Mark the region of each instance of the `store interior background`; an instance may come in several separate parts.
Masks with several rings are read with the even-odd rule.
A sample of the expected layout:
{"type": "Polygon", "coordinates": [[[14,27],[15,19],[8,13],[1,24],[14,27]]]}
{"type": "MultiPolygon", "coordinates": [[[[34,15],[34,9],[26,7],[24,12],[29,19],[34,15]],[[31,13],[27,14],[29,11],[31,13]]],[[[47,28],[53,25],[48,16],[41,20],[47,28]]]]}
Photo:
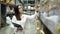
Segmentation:
{"type": "MultiPolygon", "coordinates": [[[[9,15],[12,20],[12,15],[13,17],[14,13],[13,9],[14,11],[13,6],[15,5],[19,5],[21,3],[23,6],[23,12],[24,10],[23,14],[32,15],[34,14],[35,10],[35,6],[39,4],[40,6],[40,12],[44,13],[45,12],[51,9],[51,8],[57,6],[55,5],[60,5],[60,0],[0,0],[0,30],[1,28],[0,33],[3,33],[3,29],[9,24],[6,24],[6,17],[9,15]],[[3,8],[3,6],[4,6],[4,7],[3,8]]],[[[37,34],[41,34],[40,30],[41,26],[40,28],[40,22],[36,16],[36,27],[35,25],[37,33],[37,34]]],[[[60,27],[59,29],[60,26],[58,24],[59,28],[58,26],[56,31],[51,31],[55,34],[57,34],[54,32],[58,32],[58,34],[60,34],[59,32],[60,32],[60,27]],[[58,29],[59,31],[57,31],[58,29]]],[[[43,17],[41,16],[40,16],[41,18],[43,17]]],[[[54,27],[53,25],[52,27],[54,27]]],[[[42,33],[44,34],[44,32],[42,33]]],[[[50,34],[51,34],[51,33],[50,32],[50,34]]]]}

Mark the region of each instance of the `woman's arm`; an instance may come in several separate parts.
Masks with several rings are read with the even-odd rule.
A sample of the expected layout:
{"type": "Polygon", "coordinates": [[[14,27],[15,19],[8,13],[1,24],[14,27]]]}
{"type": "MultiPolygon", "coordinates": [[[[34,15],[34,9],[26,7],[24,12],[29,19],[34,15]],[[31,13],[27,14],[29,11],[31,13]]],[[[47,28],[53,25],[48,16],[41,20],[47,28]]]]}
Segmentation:
{"type": "Polygon", "coordinates": [[[38,14],[38,12],[35,12],[35,14],[30,16],[28,14],[27,18],[32,19],[34,19],[38,14]]]}
{"type": "Polygon", "coordinates": [[[36,9],[34,10],[36,10],[34,15],[28,16],[28,18],[32,18],[31,19],[36,17],[38,14],[40,10],[40,5],[36,5],[36,9]]]}

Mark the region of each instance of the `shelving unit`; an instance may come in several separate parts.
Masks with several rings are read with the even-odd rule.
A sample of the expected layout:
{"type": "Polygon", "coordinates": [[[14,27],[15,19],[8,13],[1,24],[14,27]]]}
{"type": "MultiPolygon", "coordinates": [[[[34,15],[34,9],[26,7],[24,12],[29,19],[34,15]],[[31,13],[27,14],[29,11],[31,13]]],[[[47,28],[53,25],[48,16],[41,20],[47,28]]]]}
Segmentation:
{"type": "Polygon", "coordinates": [[[40,0],[41,11],[44,12],[50,9],[50,0],[40,0]]]}
{"type": "Polygon", "coordinates": [[[1,5],[1,27],[7,26],[6,25],[6,21],[5,18],[6,20],[5,16],[6,10],[6,5],[2,4],[1,5]]]}
{"type": "Polygon", "coordinates": [[[35,5],[35,0],[24,0],[24,2],[23,0],[24,4],[23,8],[25,12],[29,11],[31,14],[32,11],[35,12],[35,7],[34,9],[35,5]]]}
{"type": "Polygon", "coordinates": [[[15,6],[14,2],[12,1],[9,2],[9,0],[0,0],[0,9],[1,7],[0,12],[0,17],[1,15],[0,19],[1,17],[0,22],[0,28],[4,28],[3,27],[7,26],[6,21],[6,16],[7,12],[11,13],[9,11],[11,10],[9,8],[12,7],[12,9],[14,5],[15,6]],[[13,2],[13,3],[12,4],[12,2],[13,2]],[[9,6],[10,6],[11,7],[9,7],[9,6]],[[8,9],[8,12],[7,10],[8,9]]]}

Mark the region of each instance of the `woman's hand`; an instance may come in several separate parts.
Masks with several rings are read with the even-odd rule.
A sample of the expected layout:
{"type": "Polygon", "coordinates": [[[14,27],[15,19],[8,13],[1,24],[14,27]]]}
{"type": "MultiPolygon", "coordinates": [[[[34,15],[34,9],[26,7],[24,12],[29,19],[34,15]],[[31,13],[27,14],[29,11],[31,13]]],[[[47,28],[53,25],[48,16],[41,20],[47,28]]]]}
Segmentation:
{"type": "Polygon", "coordinates": [[[40,5],[37,5],[36,8],[36,12],[39,12],[40,10],[40,5]]]}
{"type": "Polygon", "coordinates": [[[23,28],[20,26],[16,28],[18,29],[16,30],[21,30],[22,32],[23,28]]]}

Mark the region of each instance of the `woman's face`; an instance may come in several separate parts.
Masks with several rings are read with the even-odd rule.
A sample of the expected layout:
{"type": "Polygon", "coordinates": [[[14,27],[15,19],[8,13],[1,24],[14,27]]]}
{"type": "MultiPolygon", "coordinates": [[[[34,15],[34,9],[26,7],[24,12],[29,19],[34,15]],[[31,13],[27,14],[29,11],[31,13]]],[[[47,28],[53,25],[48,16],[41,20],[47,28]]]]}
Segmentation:
{"type": "Polygon", "coordinates": [[[21,6],[18,6],[19,13],[22,13],[23,10],[21,6]]]}

